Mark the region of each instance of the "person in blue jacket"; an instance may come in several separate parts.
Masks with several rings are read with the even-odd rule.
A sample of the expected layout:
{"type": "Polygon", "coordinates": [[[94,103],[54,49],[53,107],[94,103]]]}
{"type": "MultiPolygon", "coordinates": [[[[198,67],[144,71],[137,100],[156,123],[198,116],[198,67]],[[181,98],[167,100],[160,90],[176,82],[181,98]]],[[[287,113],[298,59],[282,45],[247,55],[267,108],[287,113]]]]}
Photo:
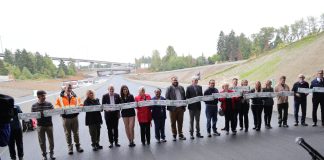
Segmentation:
{"type": "MultiPolygon", "coordinates": [[[[152,117],[154,121],[155,129],[155,137],[158,143],[162,142],[166,142],[165,137],[165,128],[166,110],[166,106],[160,105],[155,105],[151,107],[152,113],[152,117]]],[[[166,100],[162,95],[161,97],[161,92],[162,92],[160,88],[158,88],[153,92],[155,92],[155,96],[151,99],[154,100],[166,100]]]]}

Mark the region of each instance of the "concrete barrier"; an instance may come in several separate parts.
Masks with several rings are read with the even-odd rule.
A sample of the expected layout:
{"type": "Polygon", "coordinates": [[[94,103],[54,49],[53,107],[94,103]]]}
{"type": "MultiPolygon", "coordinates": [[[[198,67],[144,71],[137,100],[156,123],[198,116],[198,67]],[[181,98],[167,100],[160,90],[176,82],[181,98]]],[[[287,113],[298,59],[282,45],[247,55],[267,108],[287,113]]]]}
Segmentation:
{"type": "Polygon", "coordinates": [[[9,76],[0,76],[0,82],[3,82],[10,81],[10,80],[9,76]]]}

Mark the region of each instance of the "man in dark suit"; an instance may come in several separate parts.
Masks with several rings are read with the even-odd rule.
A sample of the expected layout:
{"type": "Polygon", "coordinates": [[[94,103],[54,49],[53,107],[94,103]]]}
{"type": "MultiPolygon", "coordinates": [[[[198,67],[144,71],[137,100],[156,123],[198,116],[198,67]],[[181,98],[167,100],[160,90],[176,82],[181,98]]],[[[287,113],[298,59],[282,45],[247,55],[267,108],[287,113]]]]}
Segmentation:
{"type": "MultiPolygon", "coordinates": [[[[197,103],[188,104],[189,113],[190,117],[190,131],[191,139],[194,139],[193,132],[194,134],[193,124],[194,126],[194,118],[196,122],[196,136],[199,138],[203,138],[203,137],[200,133],[200,123],[199,125],[200,120],[201,106],[201,102],[195,102],[197,103]]],[[[199,77],[195,76],[193,77],[192,78],[192,83],[191,85],[187,87],[186,94],[186,98],[188,99],[199,96],[202,96],[202,88],[199,84],[198,86],[198,78],[199,77]]]]}
{"type": "Polygon", "coordinates": [[[299,106],[301,106],[302,115],[301,118],[301,125],[304,126],[308,126],[307,122],[306,124],[305,121],[307,105],[307,98],[308,94],[298,92],[298,88],[309,88],[309,86],[308,82],[305,81],[305,76],[302,74],[298,75],[299,81],[294,83],[292,90],[293,92],[294,90],[294,110],[295,122],[295,126],[298,126],[299,120],[298,122],[298,118],[299,106]]]}
{"type": "MultiPolygon", "coordinates": [[[[313,127],[316,127],[317,125],[317,111],[319,103],[321,107],[321,112],[322,126],[324,126],[324,93],[321,93],[315,92],[314,91],[312,100],[313,104],[313,110],[312,114],[313,122],[313,127]]],[[[311,84],[310,88],[317,87],[324,87],[324,81],[323,74],[323,70],[319,70],[317,74],[317,78],[312,81],[311,84]]]]}
{"type": "MultiPolygon", "coordinates": [[[[167,110],[169,110],[170,116],[171,126],[173,137],[173,141],[176,141],[177,134],[179,134],[179,139],[182,140],[186,140],[186,138],[183,134],[182,127],[183,129],[183,118],[186,106],[167,106],[167,110]],[[178,127],[178,131],[177,129],[178,127]]],[[[171,79],[172,85],[167,88],[165,98],[168,100],[184,100],[186,99],[185,95],[185,91],[183,87],[178,84],[178,78],[175,76],[174,75],[171,79]]]]}
{"type": "MultiPolygon", "coordinates": [[[[120,116],[120,111],[118,110],[114,110],[116,111],[105,111],[105,119],[108,131],[109,142],[110,142],[109,148],[112,148],[114,142],[116,147],[120,147],[120,144],[118,144],[118,123],[120,116]]],[[[103,95],[102,102],[103,106],[105,104],[118,104],[121,102],[119,94],[115,93],[114,92],[114,86],[112,85],[111,84],[108,88],[109,93],[103,95]]]]}

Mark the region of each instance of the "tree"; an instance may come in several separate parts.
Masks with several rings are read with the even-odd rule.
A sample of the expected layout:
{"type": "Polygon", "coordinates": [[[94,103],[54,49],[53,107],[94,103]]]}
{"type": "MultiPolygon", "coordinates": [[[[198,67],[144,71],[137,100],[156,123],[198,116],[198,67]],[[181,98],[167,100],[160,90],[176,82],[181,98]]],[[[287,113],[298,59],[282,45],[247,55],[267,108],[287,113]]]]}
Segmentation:
{"type": "Polygon", "coordinates": [[[302,38],[306,35],[307,29],[307,25],[303,18],[298,21],[297,22],[299,30],[298,33],[299,37],[302,38]]]}
{"type": "Polygon", "coordinates": [[[35,64],[36,72],[39,73],[44,73],[45,66],[44,66],[45,64],[43,56],[38,52],[35,53],[35,58],[36,62],[35,64]]]}
{"type": "Polygon", "coordinates": [[[322,31],[324,31],[324,14],[323,12],[320,16],[320,23],[322,31]]]}
{"type": "Polygon", "coordinates": [[[29,79],[33,78],[33,75],[32,74],[27,67],[23,67],[23,69],[20,77],[18,78],[21,79],[29,79]]]}
{"type": "Polygon", "coordinates": [[[277,48],[282,42],[283,44],[283,42],[279,35],[277,34],[275,39],[273,43],[273,48],[277,48]]]}
{"type": "Polygon", "coordinates": [[[200,66],[206,65],[208,62],[206,58],[202,52],[202,55],[198,57],[197,58],[197,65],[200,66]]]}
{"type": "Polygon", "coordinates": [[[0,59],[0,75],[8,75],[8,71],[6,67],[5,66],[4,61],[0,59]]]}
{"type": "Polygon", "coordinates": [[[290,25],[291,31],[291,38],[290,36],[291,40],[290,38],[291,41],[298,40],[299,40],[299,33],[298,28],[299,30],[298,25],[299,24],[294,23],[290,25]]]}
{"type": "Polygon", "coordinates": [[[14,56],[10,50],[6,49],[5,48],[4,57],[4,61],[9,64],[14,65],[14,56]]]}
{"type": "Polygon", "coordinates": [[[251,49],[251,47],[252,43],[242,32],[239,37],[239,48],[240,52],[242,55],[243,59],[248,59],[250,56],[252,47],[251,49]]]}
{"type": "Polygon", "coordinates": [[[161,62],[162,62],[159,51],[158,50],[154,50],[152,54],[152,58],[150,59],[152,59],[150,68],[151,68],[152,71],[160,71],[161,69],[161,62]]]}
{"type": "Polygon", "coordinates": [[[42,72],[46,75],[48,75],[53,78],[56,77],[57,73],[57,69],[52,60],[46,53],[43,59],[44,59],[44,72],[42,72]]]}
{"type": "Polygon", "coordinates": [[[23,49],[21,52],[20,56],[19,57],[16,66],[17,64],[22,71],[23,67],[26,67],[31,73],[35,73],[36,71],[35,66],[36,68],[36,60],[32,53],[26,51],[26,49],[23,49]]]}
{"type": "Polygon", "coordinates": [[[63,69],[64,68],[60,68],[58,71],[57,76],[59,78],[64,78],[66,74],[65,73],[63,69]]]}
{"type": "Polygon", "coordinates": [[[260,32],[259,32],[261,40],[261,44],[260,42],[261,48],[262,50],[260,51],[266,51],[270,49],[270,45],[269,45],[271,40],[274,38],[274,34],[275,30],[273,27],[264,27],[262,28],[261,28],[260,32]]]}
{"type": "Polygon", "coordinates": [[[223,31],[221,31],[219,35],[218,41],[217,44],[217,54],[219,54],[221,58],[221,61],[227,61],[228,59],[228,55],[226,55],[225,50],[226,50],[225,41],[225,36],[223,31]]]}
{"type": "Polygon", "coordinates": [[[214,64],[219,61],[221,61],[221,58],[219,54],[214,54],[210,57],[208,57],[208,63],[210,64],[214,64]]]}
{"type": "Polygon", "coordinates": [[[62,69],[64,73],[64,77],[67,73],[68,75],[68,68],[63,60],[60,60],[60,62],[58,66],[58,71],[60,71],[62,69]]]}
{"type": "Polygon", "coordinates": [[[77,69],[75,65],[75,62],[70,59],[69,63],[68,64],[68,73],[66,74],[71,75],[75,75],[77,71],[77,69]]]}
{"type": "Polygon", "coordinates": [[[278,33],[280,37],[285,43],[289,43],[289,26],[287,25],[284,26],[279,28],[279,29],[278,33]]]}
{"type": "Polygon", "coordinates": [[[317,31],[317,21],[316,17],[310,16],[308,18],[307,16],[307,21],[308,33],[309,35],[317,33],[318,29],[317,31]]]}
{"type": "Polygon", "coordinates": [[[233,61],[237,60],[237,55],[236,55],[238,51],[238,44],[237,40],[235,36],[235,33],[232,29],[229,35],[225,37],[225,54],[227,55],[228,59],[228,60],[233,61]]]}

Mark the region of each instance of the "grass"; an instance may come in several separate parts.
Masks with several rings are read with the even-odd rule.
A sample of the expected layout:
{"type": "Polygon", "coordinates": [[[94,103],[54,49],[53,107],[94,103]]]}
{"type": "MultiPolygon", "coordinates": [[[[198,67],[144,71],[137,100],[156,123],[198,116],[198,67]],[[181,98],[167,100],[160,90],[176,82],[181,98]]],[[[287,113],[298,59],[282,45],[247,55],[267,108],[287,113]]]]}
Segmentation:
{"type": "Polygon", "coordinates": [[[266,62],[258,66],[256,66],[250,70],[246,71],[239,75],[239,76],[241,79],[245,79],[249,78],[251,80],[263,80],[273,73],[276,69],[277,65],[281,62],[281,57],[279,56],[275,56],[273,59],[266,62]]]}
{"type": "Polygon", "coordinates": [[[219,75],[224,73],[228,71],[237,67],[238,65],[239,67],[239,64],[235,64],[237,65],[234,65],[225,69],[218,72],[212,74],[205,77],[204,79],[208,79],[210,77],[219,75]]]}
{"type": "MultiPolygon", "coordinates": [[[[324,36],[324,32],[322,32],[316,35],[311,35],[307,36],[302,39],[285,46],[279,48],[279,47],[272,50],[261,53],[258,57],[252,58],[245,62],[246,63],[234,65],[230,67],[207,76],[205,79],[209,78],[210,77],[228,73],[229,72],[234,69],[243,65],[247,65],[248,64],[253,65],[253,63],[262,57],[276,53],[279,51],[283,51],[287,53],[296,53],[294,52],[288,52],[297,49],[298,49],[315,41],[323,36],[324,36]]],[[[240,78],[244,79],[248,78],[252,80],[263,80],[273,74],[276,69],[277,65],[281,62],[281,58],[278,54],[277,56],[274,56],[271,60],[267,61],[261,65],[256,66],[251,69],[246,71],[239,75],[240,78]]]]}

